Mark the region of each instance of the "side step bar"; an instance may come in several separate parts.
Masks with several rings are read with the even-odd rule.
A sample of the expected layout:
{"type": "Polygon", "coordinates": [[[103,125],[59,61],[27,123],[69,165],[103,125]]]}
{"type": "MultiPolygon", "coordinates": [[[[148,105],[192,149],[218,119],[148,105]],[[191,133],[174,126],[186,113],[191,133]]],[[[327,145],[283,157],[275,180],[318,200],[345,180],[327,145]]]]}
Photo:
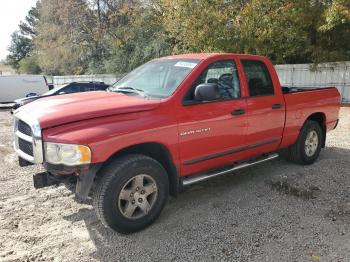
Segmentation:
{"type": "Polygon", "coordinates": [[[279,156],[277,153],[273,153],[259,158],[254,161],[250,162],[242,163],[234,166],[227,169],[222,170],[218,172],[210,173],[206,173],[198,175],[191,176],[184,178],[182,182],[183,186],[187,186],[198,182],[206,180],[211,178],[229,173],[233,171],[241,169],[261,163],[277,158],[279,156]]]}

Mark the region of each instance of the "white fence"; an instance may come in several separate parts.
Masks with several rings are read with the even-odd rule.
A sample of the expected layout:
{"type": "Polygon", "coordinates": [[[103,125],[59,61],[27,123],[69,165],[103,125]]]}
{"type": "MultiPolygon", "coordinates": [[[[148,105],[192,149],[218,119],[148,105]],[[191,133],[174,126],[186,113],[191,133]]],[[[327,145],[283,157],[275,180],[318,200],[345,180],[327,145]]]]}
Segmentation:
{"type": "Polygon", "coordinates": [[[104,82],[111,85],[115,83],[118,79],[119,80],[122,75],[110,75],[104,74],[106,75],[77,75],[57,76],[53,76],[53,83],[55,87],[61,86],[61,85],[72,82],[85,81],[97,81],[104,82]]]}
{"type": "MultiPolygon", "coordinates": [[[[288,86],[325,87],[333,86],[337,87],[342,97],[343,102],[350,102],[350,62],[339,62],[335,63],[326,63],[318,64],[317,67],[311,64],[277,65],[275,66],[282,85],[288,86]]],[[[113,84],[123,75],[72,75],[70,76],[53,76],[53,82],[56,87],[70,82],[79,81],[102,81],[108,84],[113,84]]]]}
{"type": "Polygon", "coordinates": [[[343,102],[350,102],[350,62],[339,62],[335,63],[324,63],[314,66],[311,64],[278,65],[275,66],[277,72],[280,80],[281,84],[286,86],[317,87],[328,87],[332,86],[337,87],[342,97],[343,102]]]}

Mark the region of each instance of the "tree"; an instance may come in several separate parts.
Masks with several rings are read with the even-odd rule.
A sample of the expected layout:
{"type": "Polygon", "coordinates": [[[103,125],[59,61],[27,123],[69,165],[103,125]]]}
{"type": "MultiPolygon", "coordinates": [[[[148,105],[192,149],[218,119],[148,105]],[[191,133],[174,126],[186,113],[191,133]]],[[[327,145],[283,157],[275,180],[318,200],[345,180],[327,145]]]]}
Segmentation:
{"type": "Polygon", "coordinates": [[[182,0],[176,1],[166,0],[162,0],[161,5],[163,9],[163,23],[167,32],[172,38],[174,48],[174,52],[203,52],[226,51],[236,51],[238,48],[236,29],[233,24],[235,17],[246,1],[238,1],[208,0],[194,1],[182,0]]]}
{"type": "Polygon", "coordinates": [[[321,46],[314,55],[314,59],[316,62],[327,61],[342,61],[350,59],[350,0],[333,0],[331,4],[327,7],[323,14],[322,24],[319,26],[318,31],[321,37],[320,38],[321,46]]]}
{"type": "Polygon", "coordinates": [[[11,52],[7,60],[19,70],[35,71],[38,63],[43,71],[50,74],[117,73],[126,72],[151,59],[170,54],[194,52],[225,52],[248,53],[268,56],[276,63],[297,63],[350,60],[350,0],[197,0],[193,1],[185,0],[68,0],[64,1],[54,0],[41,0],[28,14],[24,22],[19,23],[20,32],[14,33],[10,48],[11,52]],[[33,62],[35,67],[29,67],[29,61],[33,62]]]}
{"type": "Polygon", "coordinates": [[[181,0],[177,1],[165,0],[160,0],[163,10],[163,22],[167,31],[173,42],[173,52],[236,52],[249,53],[268,56],[276,63],[300,63],[345,60],[350,59],[349,43],[350,31],[349,20],[350,0],[282,0],[261,0],[237,1],[201,0],[193,1],[181,0]]]}
{"type": "Polygon", "coordinates": [[[42,0],[41,17],[38,27],[38,33],[34,43],[39,52],[38,54],[39,62],[44,71],[51,74],[80,74],[85,72],[88,66],[94,43],[92,35],[96,24],[92,16],[92,11],[88,6],[86,2],[82,0],[68,0],[64,1],[50,0],[42,0]]]}
{"type": "Polygon", "coordinates": [[[37,34],[37,26],[39,22],[40,18],[41,1],[37,1],[36,4],[36,6],[31,8],[28,13],[29,14],[25,17],[25,21],[21,21],[19,25],[19,28],[22,35],[28,36],[31,38],[35,37],[37,34]]]}
{"type": "Polygon", "coordinates": [[[11,42],[8,51],[11,53],[7,56],[6,61],[7,65],[11,65],[14,69],[18,70],[19,66],[19,62],[24,58],[31,52],[33,48],[33,45],[32,40],[24,36],[17,31],[15,31],[11,36],[11,42]]]}
{"type": "Polygon", "coordinates": [[[19,65],[18,71],[21,73],[32,74],[39,74],[41,71],[41,69],[39,65],[38,64],[37,57],[34,55],[23,58],[23,59],[20,60],[19,65]]]}
{"type": "MultiPolygon", "coordinates": [[[[306,62],[311,52],[310,40],[308,34],[308,30],[304,28],[305,20],[299,18],[304,14],[304,9],[297,5],[299,0],[293,1],[265,0],[253,0],[245,6],[239,14],[237,21],[240,38],[240,44],[244,53],[248,53],[268,56],[276,63],[285,63],[306,62]]],[[[310,22],[306,24],[310,27],[310,22]]],[[[315,27],[311,26],[310,30],[315,27]]]]}
{"type": "Polygon", "coordinates": [[[40,2],[38,1],[35,7],[32,7],[28,13],[24,21],[21,21],[19,25],[19,30],[15,31],[11,36],[11,42],[8,50],[10,53],[6,59],[6,63],[12,66],[14,69],[19,70],[21,60],[31,56],[31,55],[35,55],[34,46],[33,40],[36,34],[36,29],[38,22],[40,18],[40,2]]]}
{"type": "Polygon", "coordinates": [[[168,37],[165,33],[164,27],[159,18],[159,5],[154,2],[148,2],[148,5],[128,2],[114,10],[114,14],[110,17],[120,17],[117,20],[121,21],[121,23],[112,25],[111,31],[116,33],[108,34],[107,39],[111,44],[109,48],[109,56],[106,61],[105,66],[107,72],[127,72],[147,61],[154,58],[170,54],[171,50],[171,44],[168,37]]]}

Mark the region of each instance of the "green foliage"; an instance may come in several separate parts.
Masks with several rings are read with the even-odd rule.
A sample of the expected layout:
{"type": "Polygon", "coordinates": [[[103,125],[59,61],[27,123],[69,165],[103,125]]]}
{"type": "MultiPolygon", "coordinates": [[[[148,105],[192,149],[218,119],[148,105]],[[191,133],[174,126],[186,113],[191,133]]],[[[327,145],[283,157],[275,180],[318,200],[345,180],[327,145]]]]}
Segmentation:
{"type": "Polygon", "coordinates": [[[291,63],[328,62],[344,60],[350,60],[350,0],[198,0],[194,1],[184,0],[148,0],[144,1],[132,0],[40,0],[36,7],[30,10],[24,22],[19,25],[20,32],[14,33],[10,49],[11,53],[7,61],[18,69],[32,71],[39,70],[38,63],[43,71],[49,74],[116,73],[126,72],[151,59],[171,54],[194,52],[225,52],[248,53],[268,56],[276,63],[291,63]],[[29,66],[31,60],[33,67],[29,66]]]}
{"type": "Polygon", "coordinates": [[[286,1],[286,4],[281,4],[281,1],[275,0],[264,1],[258,0],[253,0],[245,6],[243,10],[239,14],[237,25],[244,53],[256,54],[268,56],[276,63],[308,62],[306,58],[310,57],[309,39],[307,30],[304,30],[304,20],[299,18],[303,13],[303,9],[298,5],[297,1],[286,1]]]}
{"type": "Polygon", "coordinates": [[[24,22],[22,21],[20,22],[19,27],[21,34],[24,35],[28,36],[32,38],[33,37],[37,34],[37,26],[39,22],[40,18],[40,14],[41,2],[39,1],[37,1],[36,6],[31,8],[29,11],[27,16],[26,17],[24,22]]]}
{"type": "Polygon", "coordinates": [[[314,60],[318,62],[325,61],[336,61],[349,60],[350,56],[350,0],[333,0],[331,4],[326,8],[323,14],[322,21],[321,25],[317,29],[320,35],[320,42],[321,48],[316,49],[314,60]]]}
{"type": "Polygon", "coordinates": [[[204,52],[227,51],[234,50],[237,46],[234,37],[235,30],[232,26],[233,20],[238,11],[240,4],[236,2],[232,3],[227,3],[221,0],[194,1],[182,0],[175,1],[169,0],[163,0],[162,3],[164,12],[163,14],[164,18],[162,22],[166,28],[167,32],[172,38],[174,45],[174,52],[204,52]]]}
{"type": "Polygon", "coordinates": [[[111,43],[109,56],[107,58],[105,64],[105,68],[108,73],[119,72],[127,72],[149,60],[159,57],[167,55],[170,53],[170,42],[168,38],[164,33],[164,29],[157,19],[158,18],[154,9],[134,6],[129,8],[129,17],[128,21],[124,26],[119,28],[121,32],[119,34],[120,38],[114,38],[112,34],[106,41],[111,43]]]}
{"type": "Polygon", "coordinates": [[[184,0],[175,1],[167,0],[161,0],[164,10],[164,25],[171,39],[174,39],[173,52],[204,52],[209,51],[248,53],[268,56],[276,63],[300,63],[350,60],[350,29],[349,20],[350,0],[286,0],[282,1],[278,0],[223,1],[209,0],[188,1],[184,0]]]}
{"type": "Polygon", "coordinates": [[[19,62],[24,58],[32,51],[33,45],[31,39],[28,38],[22,35],[17,31],[15,31],[11,36],[11,41],[10,45],[8,49],[10,53],[6,58],[6,62],[7,64],[12,66],[16,71],[19,67],[19,62]]]}
{"type": "Polygon", "coordinates": [[[38,27],[38,34],[35,39],[35,45],[38,51],[39,63],[46,73],[51,74],[82,74],[87,68],[87,64],[89,60],[89,53],[93,44],[92,31],[95,26],[94,21],[90,19],[90,11],[85,1],[81,0],[68,0],[64,1],[42,0],[41,17],[38,27]]]}
{"type": "Polygon", "coordinates": [[[34,54],[33,56],[26,57],[20,60],[19,65],[19,70],[18,68],[19,73],[32,74],[39,74],[41,71],[41,69],[39,65],[38,64],[37,58],[34,54]]]}
{"type": "Polygon", "coordinates": [[[325,19],[324,23],[320,28],[321,31],[327,31],[332,30],[340,26],[341,27],[347,27],[349,30],[350,16],[350,1],[348,0],[334,0],[325,11],[324,13],[324,17],[325,19]]]}

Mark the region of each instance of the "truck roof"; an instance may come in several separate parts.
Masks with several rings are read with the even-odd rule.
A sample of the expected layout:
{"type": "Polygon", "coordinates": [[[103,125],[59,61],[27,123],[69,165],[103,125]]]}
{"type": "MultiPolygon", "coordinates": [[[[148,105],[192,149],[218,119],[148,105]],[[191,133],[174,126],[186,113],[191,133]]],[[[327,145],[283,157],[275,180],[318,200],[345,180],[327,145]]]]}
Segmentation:
{"type": "Polygon", "coordinates": [[[191,53],[189,54],[185,54],[173,55],[160,58],[161,59],[182,59],[180,58],[187,59],[198,59],[203,60],[212,57],[230,55],[239,55],[247,57],[253,57],[251,58],[257,57],[261,57],[263,56],[252,55],[233,53],[191,53]]]}

